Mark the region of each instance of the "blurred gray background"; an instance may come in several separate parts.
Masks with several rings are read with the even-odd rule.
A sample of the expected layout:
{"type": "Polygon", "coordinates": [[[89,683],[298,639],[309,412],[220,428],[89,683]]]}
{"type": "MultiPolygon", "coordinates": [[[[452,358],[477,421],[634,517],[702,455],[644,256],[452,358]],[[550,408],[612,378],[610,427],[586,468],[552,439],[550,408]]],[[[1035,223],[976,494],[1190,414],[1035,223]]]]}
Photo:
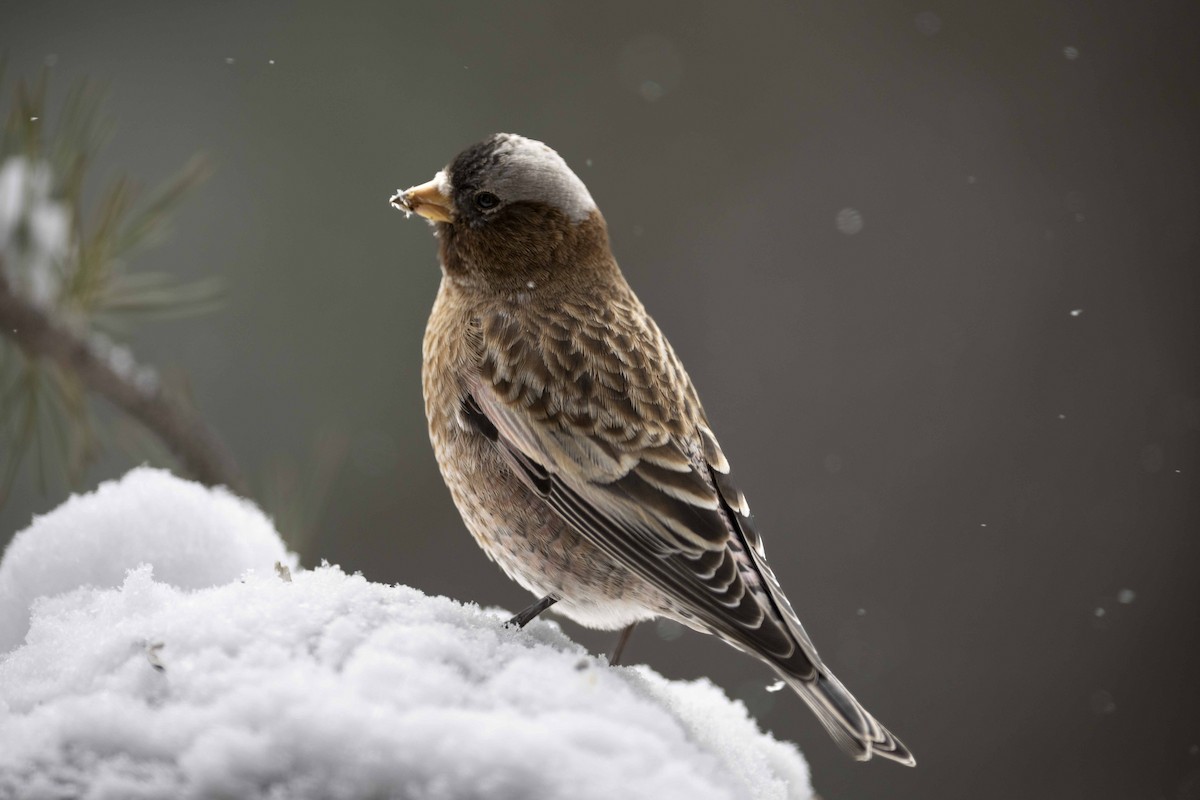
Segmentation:
{"type": "MultiPolygon", "coordinates": [[[[421,334],[440,278],[429,228],[388,208],[389,192],[427,179],[462,147],[494,131],[516,131],[552,144],[577,170],[602,208],[623,270],[686,362],[764,532],[775,568],[825,658],[857,696],[909,744],[921,762],[916,770],[845,760],[795,696],[765,692],[769,672],[720,643],[666,626],[641,626],[626,656],[677,678],[709,677],[744,701],[766,728],[801,745],[825,798],[1200,798],[1199,374],[1200,72],[1194,3],[1045,2],[689,3],[8,3],[0,9],[0,41],[12,76],[32,76],[53,56],[55,98],[82,76],[107,82],[118,131],[100,166],[157,182],[202,150],[217,170],[177,214],[173,237],[135,265],[227,280],[228,302],[217,315],[144,325],[131,342],[140,358],[188,378],[200,409],[228,440],[263,497],[281,484],[309,505],[293,531],[310,566],[324,558],[371,578],[515,611],[531,600],[474,546],[442,485],[426,437],[419,378],[421,334]]],[[[0,513],[0,543],[66,496],[23,479],[0,513]]],[[[87,475],[86,487],[122,473],[132,462],[114,450],[87,475]]],[[[614,638],[564,626],[596,652],[614,638]]]]}

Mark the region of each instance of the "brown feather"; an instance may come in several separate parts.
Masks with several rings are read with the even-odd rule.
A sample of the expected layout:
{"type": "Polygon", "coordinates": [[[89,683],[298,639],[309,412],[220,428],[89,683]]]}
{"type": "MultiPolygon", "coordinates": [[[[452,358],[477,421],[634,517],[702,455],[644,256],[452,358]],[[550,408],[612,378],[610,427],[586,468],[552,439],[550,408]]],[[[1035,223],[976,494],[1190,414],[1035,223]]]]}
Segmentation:
{"type": "MultiPolygon", "coordinates": [[[[441,471],[469,529],[489,556],[529,591],[561,598],[554,608],[586,625],[614,628],[662,614],[719,636],[766,661],[796,688],[831,732],[860,758],[875,753],[909,764],[912,756],[828,674],[768,564],[750,513],[681,362],[624,279],[611,255],[605,222],[597,210],[578,222],[551,204],[520,200],[487,217],[457,204],[458,222],[436,225],[444,276],[425,336],[423,381],[430,434],[441,471]]],[[[472,159],[472,180],[486,181],[487,158],[472,159]]],[[[455,188],[455,203],[469,202],[470,190],[455,188]]]]}

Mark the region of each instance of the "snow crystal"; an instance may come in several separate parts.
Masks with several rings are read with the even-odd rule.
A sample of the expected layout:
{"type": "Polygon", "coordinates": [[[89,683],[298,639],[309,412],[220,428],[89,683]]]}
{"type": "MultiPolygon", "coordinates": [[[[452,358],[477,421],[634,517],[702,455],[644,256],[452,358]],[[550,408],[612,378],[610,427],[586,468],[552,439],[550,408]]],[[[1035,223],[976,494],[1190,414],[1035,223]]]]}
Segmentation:
{"type": "Polygon", "coordinates": [[[1070,315],[1073,317],[1077,317],[1081,316],[1083,312],[1083,308],[1077,308],[1070,311],[1070,315]]]}
{"type": "Polygon", "coordinates": [[[927,36],[932,36],[939,32],[942,26],[942,20],[937,14],[931,11],[924,11],[917,14],[915,18],[915,26],[918,31],[927,36]]]}
{"type": "Polygon", "coordinates": [[[684,73],[684,64],[680,53],[672,41],[658,34],[649,33],[638,36],[626,43],[618,56],[618,71],[623,83],[634,90],[647,102],[656,102],[680,86],[684,73]]]}
{"type": "Polygon", "coordinates": [[[1122,604],[1132,604],[1136,598],[1136,591],[1126,588],[1120,590],[1117,595],[1118,602],[1122,604]]]}
{"type": "Polygon", "coordinates": [[[1074,46],[1065,46],[1063,49],[1063,55],[1068,60],[1077,60],[1080,54],[1078,48],[1074,46]]]}
{"type": "Polygon", "coordinates": [[[862,215],[857,209],[847,207],[840,210],[837,214],[835,220],[837,229],[842,233],[848,235],[854,235],[858,233],[863,229],[864,223],[862,215]]]}
{"type": "Polygon", "coordinates": [[[118,482],[105,482],[93,493],[73,497],[49,514],[36,518],[31,526],[14,536],[0,563],[0,654],[20,644],[27,631],[31,606],[37,598],[58,594],[81,586],[112,587],[122,584],[127,571],[143,563],[152,565],[159,581],[188,590],[228,583],[252,568],[269,573],[277,560],[294,566],[296,558],[289,554],[269,521],[256,506],[221,489],[208,489],[157,469],[137,468],[118,482]]]}
{"type": "Polygon", "coordinates": [[[22,594],[53,594],[35,602],[26,642],[0,659],[0,796],[319,798],[655,798],[811,798],[807,767],[796,748],[759,731],[743,707],[707,681],[670,682],[646,668],[612,668],[567,639],[553,622],[537,620],[522,631],[502,626],[507,614],[425,595],[409,587],[377,585],[328,565],[312,571],[272,569],[272,561],[289,561],[268,522],[245,501],[144,468],[85,497],[74,498],[21,534],[0,563],[0,588],[27,571],[37,576],[22,594]],[[111,570],[134,566],[113,582],[111,570]]]}
{"type": "Polygon", "coordinates": [[[1090,696],[1090,704],[1093,712],[1098,716],[1102,716],[1110,714],[1114,712],[1116,708],[1114,700],[1110,692],[1103,690],[1098,690],[1090,696]]]}
{"type": "Polygon", "coordinates": [[[6,160],[0,170],[0,254],[15,290],[39,307],[50,308],[58,300],[63,265],[69,254],[71,241],[71,213],[67,205],[53,199],[54,178],[49,164],[39,161],[33,162],[22,156],[13,156],[6,160]]]}
{"type": "Polygon", "coordinates": [[[120,378],[131,383],[144,393],[152,393],[158,390],[159,380],[157,372],[151,367],[138,364],[132,352],[128,347],[115,343],[103,332],[95,332],[88,335],[88,345],[94,356],[108,365],[120,378]]]}
{"type": "Polygon", "coordinates": [[[663,86],[657,82],[652,80],[644,80],[639,87],[639,94],[646,100],[650,102],[654,102],[662,98],[665,93],[663,86]]]}

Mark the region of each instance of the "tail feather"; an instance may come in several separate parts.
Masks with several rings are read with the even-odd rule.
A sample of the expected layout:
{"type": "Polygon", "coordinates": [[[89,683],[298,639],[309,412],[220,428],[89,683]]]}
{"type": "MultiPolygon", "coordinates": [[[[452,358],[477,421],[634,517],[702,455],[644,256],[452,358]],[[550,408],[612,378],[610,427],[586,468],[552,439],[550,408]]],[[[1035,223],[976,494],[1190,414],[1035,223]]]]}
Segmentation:
{"type": "Polygon", "coordinates": [[[832,738],[850,755],[863,762],[876,756],[914,767],[917,762],[902,742],[871,716],[832,674],[824,671],[814,680],[805,680],[785,674],[781,675],[813,711],[832,738]]]}
{"type": "Polygon", "coordinates": [[[734,552],[742,577],[765,613],[760,625],[749,631],[744,620],[740,622],[728,616],[704,620],[702,626],[731,644],[765,661],[794,689],[813,711],[831,736],[854,758],[865,761],[876,755],[909,766],[915,766],[915,759],[904,745],[866,711],[825,666],[767,562],[764,550],[744,496],[730,480],[728,465],[709,430],[701,427],[710,466],[709,476],[720,497],[732,537],[729,552],[734,552]],[[794,644],[789,653],[780,653],[763,647],[764,638],[759,628],[781,630],[794,644]]]}

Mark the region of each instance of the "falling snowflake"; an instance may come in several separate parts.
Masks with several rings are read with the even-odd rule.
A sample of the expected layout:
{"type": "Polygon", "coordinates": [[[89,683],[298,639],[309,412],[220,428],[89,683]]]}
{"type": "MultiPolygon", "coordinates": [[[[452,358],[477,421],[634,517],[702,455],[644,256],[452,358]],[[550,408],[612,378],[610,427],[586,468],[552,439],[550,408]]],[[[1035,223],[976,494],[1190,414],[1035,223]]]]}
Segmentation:
{"type": "Polygon", "coordinates": [[[915,20],[915,26],[917,31],[927,36],[933,36],[942,28],[942,20],[937,14],[931,11],[923,11],[916,15],[915,20]]]}
{"type": "Polygon", "coordinates": [[[846,235],[855,235],[863,230],[864,222],[862,214],[856,209],[848,207],[838,211],[835,220],[837,229],[842,233],[846,235]]]}

